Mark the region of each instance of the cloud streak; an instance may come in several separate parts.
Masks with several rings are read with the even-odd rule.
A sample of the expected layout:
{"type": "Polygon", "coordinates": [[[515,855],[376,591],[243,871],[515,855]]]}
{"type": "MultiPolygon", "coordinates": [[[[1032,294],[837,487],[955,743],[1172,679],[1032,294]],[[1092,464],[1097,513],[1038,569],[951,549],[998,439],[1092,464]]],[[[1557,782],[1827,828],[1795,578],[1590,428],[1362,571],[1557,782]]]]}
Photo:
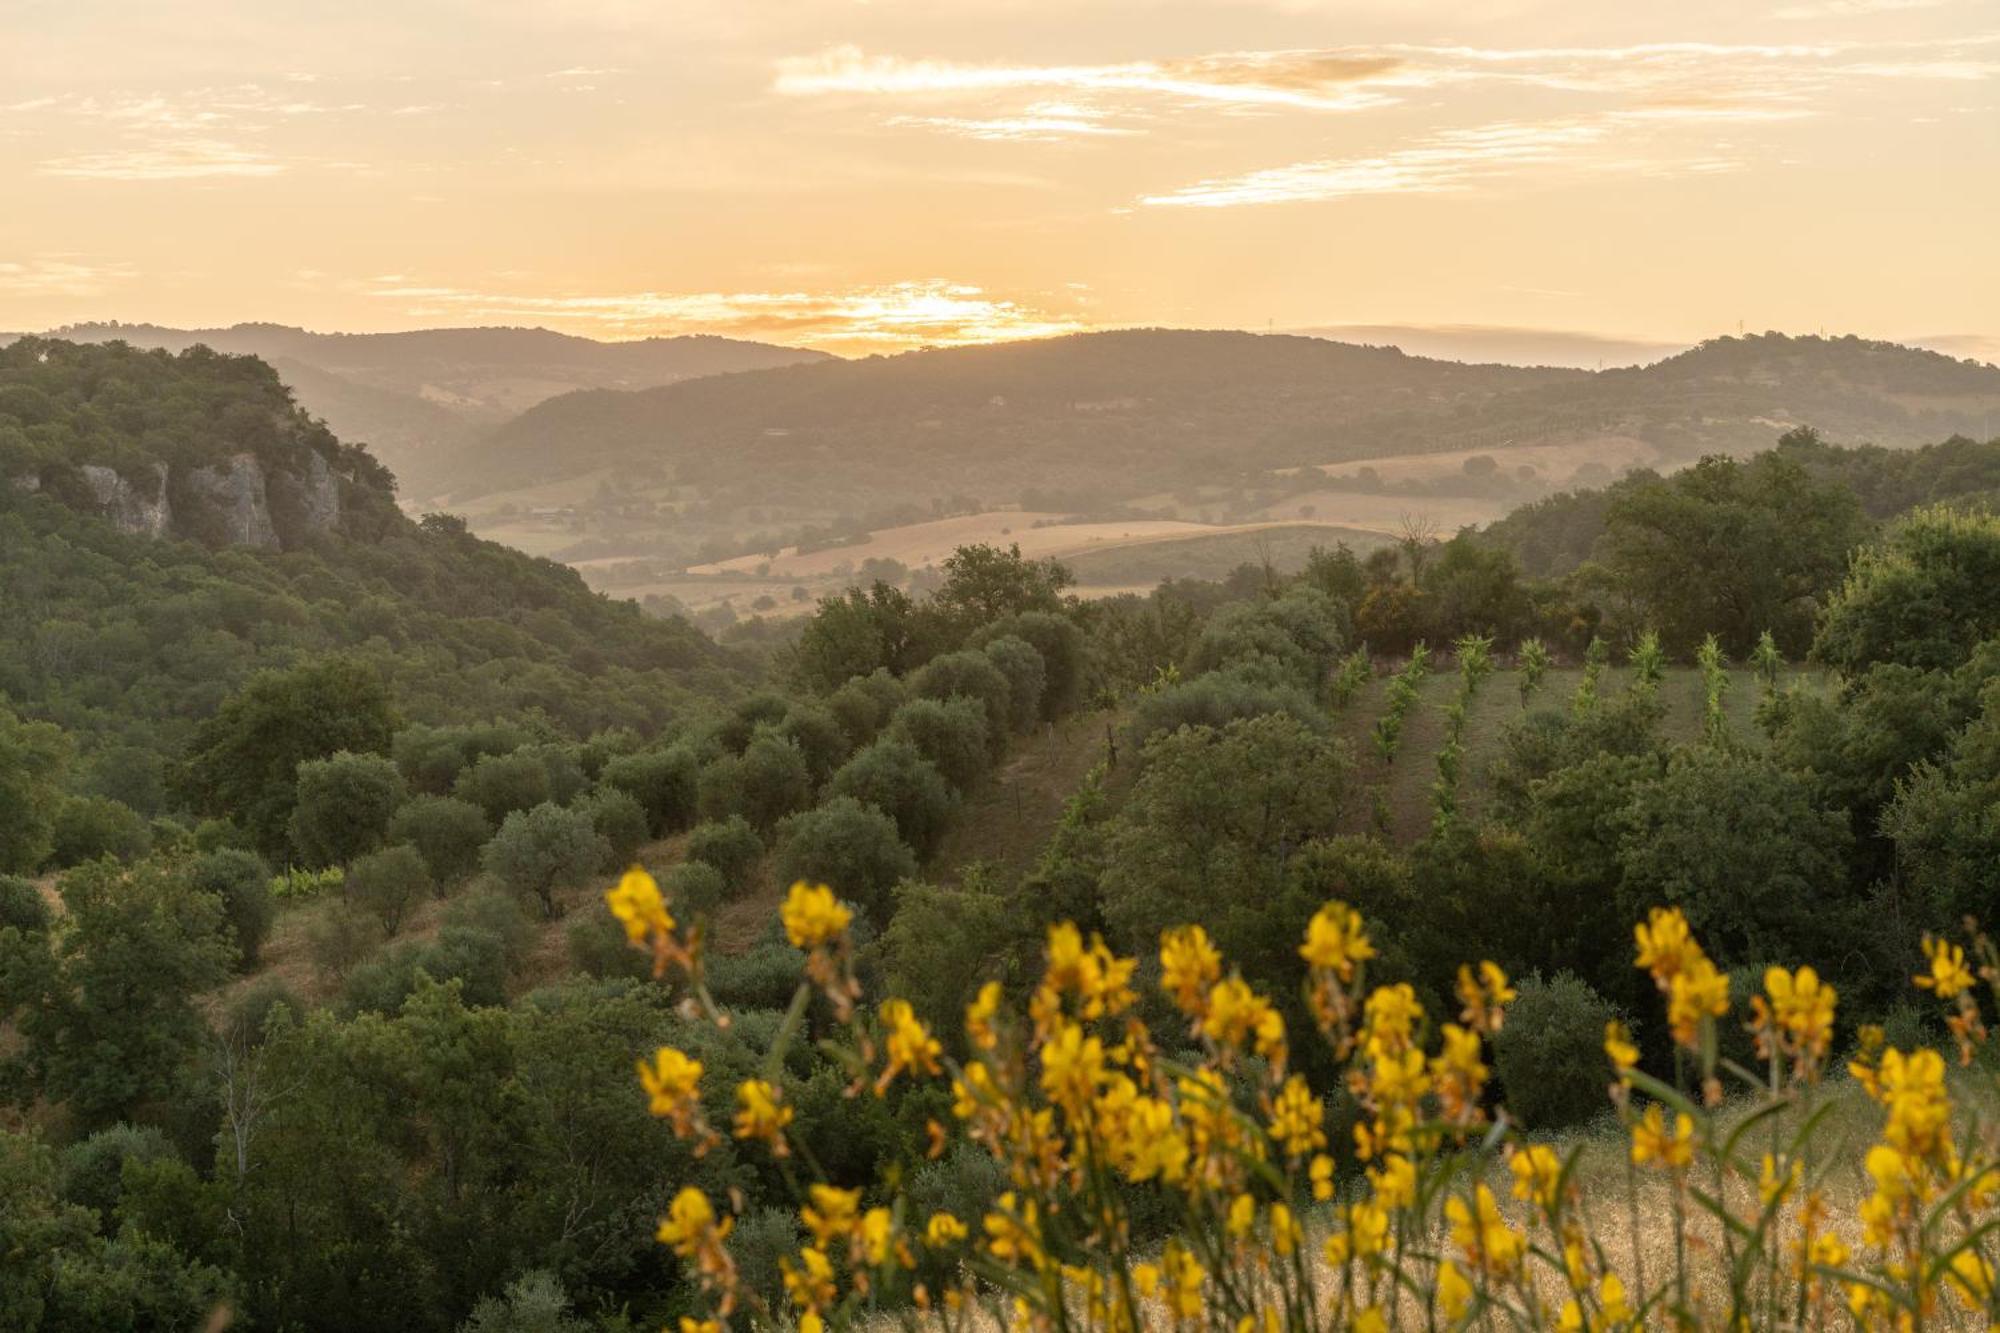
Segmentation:
{"type": "Polygon", "coordinates": [[[399,279],[385,279],[370,295],[397,304],[408,317],[468,319],[495,322],[544,321],[622,338],[695,333],[764,338],[791,344],[858,351],[881,351],[1052,336],[1084,329],[1082,320],[992,295],[975,286],[935,279],[822,291],[666,293],[642,292],[601,295],[532,295],[413,285],[399,279]]]}

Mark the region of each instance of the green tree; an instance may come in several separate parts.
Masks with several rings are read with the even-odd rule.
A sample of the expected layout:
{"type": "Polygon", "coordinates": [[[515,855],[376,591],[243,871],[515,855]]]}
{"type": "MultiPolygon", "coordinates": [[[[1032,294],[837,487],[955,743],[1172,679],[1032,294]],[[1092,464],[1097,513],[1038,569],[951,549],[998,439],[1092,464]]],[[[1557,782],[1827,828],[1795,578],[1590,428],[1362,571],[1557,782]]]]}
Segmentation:
{"type": "Polygon", "coordinates": [[[299,765],[344,751],[359,754],[387,754],[398,722],[387,689],[373,669],[358,662],[330,658],[283,670],[258,672],[197,729],[181,781],[192,804],[203,813],[232,820],[250,833],[259,850],[272,859],[287,856],[299,765]]]}
{"type": "Polygon", "coordinates": [[[442,891],[468,880],[479,869],[481,852],[493,831],[483,811],[472,803],[452,797],[425,794],[414,797],[399,808],[390,821],[386,835],[391,843],[411,845],[418,851],[437,887],[442,891]]]}
{"type": "Polygon", "coordinates": [[[913,696],[943,701],[959,696],[977,701],[984,711],[987,725],[987,742],[995,758],[1004,750],[1012,712],[1011,688],[1007,676],[984,655],[976,651],[964,650],[934,658],[909,679],[913,696]]]}
{"type": "Polygon", "coordinates": [[[62,777],[72,749],[59,729],[47,723],[23,722],[0,701],[0,873],[31,873],[39,868],[54,846],[55,819],[63,801],[62,777]]]}
{"type": "Polygon", "coordinates": [[[259,964],[262,946],[269,933],[274,915],[270,870],[260,857],[244,849],[222,848],[195,856],[186,868],[189,882],[197,890],[212,894],[219,900],[237,951],[239,966],[246,971],[254,970],[259,964]]]}
{"type": "Polygon", "coordinates": [[[992,762],[988,717],[980,701],[956,695],[944,700],[922,697],[912,699],[898,710],[887,732],[891,738],[908,742],[938,769],[958,792],[966,792],[986,773],[992,762]]]}
{"type": "Polygon", "coordinates": [[[921,858],[934,850],[956,805],[953,791],[942,773],[909,742],[893,738],[881,738],[859,751],[828,781],[828,797],[846,796],[881,810],[895,821],[902,838],[921,858]]]}
{"type": "Polygon", "coordinates": [[[1952,669],[1966,661],[1976,644],[2000,634],[2000,517],[1936,507],[1912,511],[1856,556],[1852,568],[1828,603],[1811,651],[1816,658],[1852,676],[1877,663],[1894,663],[1924,669],[1952,669]]]}
{"type": "Polygon", "coordinates": [[[658,837],[690,826],[697,814],[699,762],[693,750],[684,744],[615,757],[606,764],[601,775],[602,781],[633,796],[645,811],[651,832],[658,837]]]}
{"type": "Polygon", "coordinates": [[[1350,765],[1341,747],[1285,715],[1271,715],[1232,722],[1221,728],[1190,728],[1156,738],[1144,751],[1143,770],[1113,828],[1103,886],[1105,916],[1123,941],[1152,943],[1169,926],[1189,922],[1204,923],[1222,939],[1231,913],[1254,913],[1280,890],[1288,857],[1307,839],[1334,831],[1350,765]]]}
{"type": "Polygon", "coordinates": [[[24,1044],[11,1061],[27,1087],[54,1101],[67,1101],[84,1127],[107,1125],[180,1087],[191,1058],[206,1040],[208,1028],[196,1001],[202,994],[226,980],[236,953],[221,901],[169,867],[148,863],[127,869],[101,861],[71,870],[60,884],[67,928],[50,936],[0,932],[0,1016],[14,1022],[24,1044]]]}
{"type": "Polygon", "coordinates": [[[740,815],[732,815],[722,820],[705,821],[691,831],[685,849],[687,860],[701,862],[715,868],[736,892],[744,892],[752,887],[752,877],[765,852],[763,840],[756,828],[740,815]]]}
{"type": "Polygon", "coordinates": [[[546,803],[508,815],[483,854],[484,869],[514,893],[534,896],[547,920],[560,916],[562,894],[585,883],[598,873],[605,859],[605,846],[586,813],[546,803]]]}
{"type": "Polygon", "coordinates": [[[380,846],[394,815],[409,795],[401,773],[389,759],[380,755],[341,752],[327,758],[301,762],[296,781],[296,800],[290,823],[292,841],[306,865],[320,867],[343,864],[380,846]]]}
{"type": "Polygon", "coordinates": [[[845,796],[835,797],[817,808],[790,816],[778,826],[775,857],[776,877],[781,886],[801,881],[832,886],[840,897],[859,904],[876,923],[890,920],[891,889],[917,872],[916,858],[902,840],[894,820],[876,808],[845,796]]]}
{"type": "Polygon", "coordinates": [[[1089,647],[1083,630],[1069,614],[1032,609],[994,620],[975,632],[967,641],[968,647],[981,647],[1004,638],[1018,638],[1034,648],[1042,659],[1044,684],[1037,702],[1041,719],[1049,722],[1076,709],[1082,700],[1089,647]]]}
{"type": "Polygon", "coordinates": [[[982,651],[1007,679],[1009,687],[1010,713],[1009,724],[1016,733],[1031,731],[1042,717],[1042,701],[1046,687],[1046,672],[1042,656],[1029,642],[1016,636],[1008,635],[993,639],[985,644],[982,651]]]}
{"type": "Polygon", "coordinates": [[[1074,576],[1054,560],[1034,560],[1023,557],[1017,543],[1004,550],[988,543],[958,547],[942,564],[944,580],[932,600],[941,615],[967,630],[1003,617],[1028,612],[1058,612],[1064,608],[1064,591],[1074,584],[1074,576]]]}
{"type": "Polygon", "coordinates": [[[399,844],[357,858],[347,870],[343,890],[354,905],[380,922],[385,936],[395,936],[407,913],[432,892],[433,882],[421,854],[409,845],[399,844]]]}

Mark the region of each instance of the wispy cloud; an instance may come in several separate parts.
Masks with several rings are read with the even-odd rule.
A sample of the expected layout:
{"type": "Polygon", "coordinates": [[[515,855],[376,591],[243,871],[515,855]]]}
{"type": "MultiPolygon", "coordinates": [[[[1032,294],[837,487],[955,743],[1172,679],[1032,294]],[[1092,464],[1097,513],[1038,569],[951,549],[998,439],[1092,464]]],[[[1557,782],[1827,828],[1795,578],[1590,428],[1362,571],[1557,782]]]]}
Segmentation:
{"type": "Polygon", "coordinates": [[[48,160],[38,167],[40,174],[68,178],[136,182],[183,180],[216,177],[254,178],[274,176],[286,170],[284,164],[255,149],[222,140],[192,138],[154,146],[75,155],[48,160]]]}
{"type": "Polygon", "coordinates": [[[888,119],[889,126],[925,129],[978,140],[1044,142],[1081,138],[1125,137],[1138,133],[1135,129],[1107,123],[1104,111],[1071,103],[1041,103],[1027,107],[1021,114],[985,117],[963,117],[900,115],[888,119]]]}
{"type": "Polygon", "coordinates": [[[414,318],[471,319],[486,322],[547,322],[626,338],[695,332],[765,338],[791,344],[866,351],[894,350],[923,345],[953,345],[1058,335],[1087,327],[1080,319],[989,294],[979,287],[933,279],[826,291],[669,293],[640,292],[599,295],[535,295],[416,285],[397,277],[384,279],[370,293],[414,318]]]}
{"type": "Polygon", "coordinates": [[[1141,198],[1149,206],[1220,208],[1279,203],[1329,200],[1359,195],[1429,193],[1465,189],[1478,179],[1558,162],[1581,148],[1598,144],[1607,136],[1606,124],[1575,121],[1534,124],[1506,122],[1439,133],[1415,145],[1383,153],[1296,163],[1201,181],[1164,193],[1141,198]]]}
{"type": "Polygon", "coordinates": [[[100,295],[118,283],[133,278],[135,271],[129,264],[102,264],[86,262],[74,255],[45,254],[18,260],[0,260],[0,292],[18,298],[59,296],[66,297],[87,297],[100,295]]]}
{"type": "Polygon", "coordinates": [[[773,88],[790,97],[841,94],[880,97],[955,96],[1056,89],[1082,93],[1136,93],[1186,102],[1346,111],[1389,103],[1393,98],[1363,86],[1394,68],[1397,58],[1379,53],[1350,54],[1318,51],[1229,53],[1191,58],[1095,65],[980,64],[872,55],[846,44],[811,56],[780,59],[773,88]]]}

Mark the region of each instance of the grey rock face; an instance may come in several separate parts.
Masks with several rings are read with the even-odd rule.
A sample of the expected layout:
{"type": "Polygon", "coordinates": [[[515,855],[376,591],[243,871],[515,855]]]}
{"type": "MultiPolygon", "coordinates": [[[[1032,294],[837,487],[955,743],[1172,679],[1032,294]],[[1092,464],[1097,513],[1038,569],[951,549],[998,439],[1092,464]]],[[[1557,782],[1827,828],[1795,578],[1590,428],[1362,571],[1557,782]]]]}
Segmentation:
{"type": "Polygon", "coordinates": [[[339,482],[325,458],[316,451],[311,451],[306,472],[300,483],[305,522],[315,532],[331,531],[338,521],[341,511],[339,482]]]}
{"type": "Polygon", "coordinates": [[[280,541],[271,517],[264,471],[253,454],[241,453],[231,457],[223,466],[194,469],[188,475],[189,488],[217,507],[223,517],[227,540],[232,544],[278,550],[280,541]]]}
{"type": "Polygon", "coordinates": [[[165,535],[172,526],[172,514],[166,486],[167,470],[165,463],[154,463],[152,467],[153,476],[152,497],[148,499],[143,490],[109,467],[86,465],[79,469],[95,500],[107,518],[123,531],[155,538],[165,535]]]}

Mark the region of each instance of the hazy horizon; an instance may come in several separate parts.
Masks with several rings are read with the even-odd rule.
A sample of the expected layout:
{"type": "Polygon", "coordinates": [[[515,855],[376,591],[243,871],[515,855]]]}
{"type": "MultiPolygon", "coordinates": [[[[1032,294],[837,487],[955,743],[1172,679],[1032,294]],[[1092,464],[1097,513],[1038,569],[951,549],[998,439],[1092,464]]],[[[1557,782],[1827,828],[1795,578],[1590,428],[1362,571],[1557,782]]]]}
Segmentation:
{"type": "Polygon", "coordinates": [[[1322,0],[1086,0],[1055,9],[1043,0],[631,4],[631,0],[287,4],[252,11],[216,0],[138,11],[107,0],[12,0],[0,63],[0,167],[15,185],[0,227],[0,327],[38,329],[111,315],[194,328],[253,320],[356,331],[447,325],[530,324],[606,338],[705,332],[852,353],[1116,327],[1386,328],[1434,338],[1497,328],[1649,346],[1681,346],[1735,328],[1837,332],[1994,352],[2000,271],[1974,262],[2000,194],[2000,5],[1946,0],[1774,0],[1756,7],[1703,2],[1660,12],[1524,0],[1483,10],[1322,0]]]}

